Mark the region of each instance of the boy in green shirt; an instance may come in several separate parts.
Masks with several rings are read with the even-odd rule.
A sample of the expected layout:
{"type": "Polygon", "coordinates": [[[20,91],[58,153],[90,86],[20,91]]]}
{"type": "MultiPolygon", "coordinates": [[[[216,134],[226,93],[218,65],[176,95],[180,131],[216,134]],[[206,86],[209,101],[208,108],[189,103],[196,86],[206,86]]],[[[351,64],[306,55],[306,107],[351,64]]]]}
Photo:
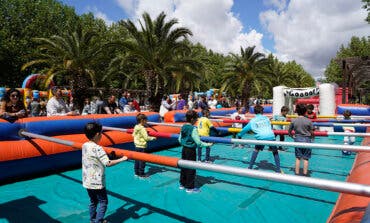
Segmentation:
{"type": "MultiPolygon", "coordinates": [[[[187,123],[182,126],[178,139],[181,146],[183,146],[182,151],[182,159],[196,161],[196,148],[199,146],[204,147],[211,146],[211,143],[205,143],[201,141],[196,127],[193,126],[196,122],[198,118],[198,114],[194,110],[190,110],[186,112],[186,119],[187,123]]],[[[180,189],[186,188],[186,193],[196,193],[200,192],[200,188],[195,188],[195,182],[196,170],[193,169],[181,168],[180,179],[180,189]]]]}

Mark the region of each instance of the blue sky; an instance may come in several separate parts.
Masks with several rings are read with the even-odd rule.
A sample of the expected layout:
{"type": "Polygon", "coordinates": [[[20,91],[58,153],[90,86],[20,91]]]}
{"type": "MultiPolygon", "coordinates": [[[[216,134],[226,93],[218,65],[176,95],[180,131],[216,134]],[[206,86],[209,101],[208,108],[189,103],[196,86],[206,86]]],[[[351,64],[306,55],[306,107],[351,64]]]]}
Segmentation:
{"type": "Polygon", "coordinates": [[[192,29],[193,35],[191,41],[201,43],[209,49],[226,54],[230,52],[236,53],[240,52],[240,46],[246,47],[254,45],[259,52],[272,53],[284,62],[294,60],[301,64],[313,77],[318,78],[322,77],[326,66],[335,55],[341,45],[347,45],[352,36],[368,36],[370,32],[370,25],[364,21],[367,14],[365,10],[361,8],[361,0],[240,0],[62,0],[66,5],[73,6],[78,14],[92,12],[95,16],[104,20],[109,24],[124,19],[138,20],[144,11],[149,13],[153,18],[163,10],[169,18],[178,18],[180,25],[192,29]]]}

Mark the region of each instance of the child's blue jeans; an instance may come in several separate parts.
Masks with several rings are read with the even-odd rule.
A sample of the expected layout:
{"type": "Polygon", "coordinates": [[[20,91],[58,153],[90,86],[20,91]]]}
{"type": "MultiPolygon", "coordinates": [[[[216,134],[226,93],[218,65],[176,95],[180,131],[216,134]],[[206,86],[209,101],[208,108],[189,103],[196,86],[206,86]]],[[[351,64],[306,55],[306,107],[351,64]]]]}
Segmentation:
{"type": "Polygon", "coordinates": [[[92,222],[96,223],[101,222],[104,220],[104,216],[107,209],[108,202],[107,193],[105,188],[101,189],[87,189],[88,194],[90,198],[89,213],[90,211],[90,222],[92,222]]]}
{"type": "MultiPolygon", "coordinates": [[[[210,152],[211,148],[210,147],[206,147],[205,161],[210,161],[210,152]]],[[[198,161],[201,161],[202,151],[202,147],[199,146],[198,148],[198,152],[197,150],[198,154],[197,154],[198,156],[198,161]]]]}
{"type": "MultiPolygon", "coordinates": [[[[135,160],[134,168],[135,174],[139,176],[143,176],[145,174],[145,170],[146,162],[137,160],[135,160]]],[[[145,152],[145,149],[143,148],[139,148],[137,147],[135,148],[137,152],[145,152]]]]}

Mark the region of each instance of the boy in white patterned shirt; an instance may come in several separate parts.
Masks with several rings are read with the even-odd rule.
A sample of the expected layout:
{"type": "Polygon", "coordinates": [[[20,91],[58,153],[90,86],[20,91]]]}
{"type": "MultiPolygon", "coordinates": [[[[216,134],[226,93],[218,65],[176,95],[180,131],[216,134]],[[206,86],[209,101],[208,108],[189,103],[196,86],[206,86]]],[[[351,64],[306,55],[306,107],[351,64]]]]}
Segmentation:
{"type": "Polygon", "coordinates": [[[84,132],[89,141],[83,144],[82,149],[82,175],[83,185],[87,190],[90,200],[89,210],[90,214],[90,223],[98,223],[105,222],[104,217],[107,208],[108,200],[107,194],[105,186],[105,166],[112,166],[128,159],[124,156],[116,160],[110,160],[102,147],[97,144],[101,139],[102,131],[102,126],[97,123],[87,123],[85,127],[84,132]],[[100,207],[97,209],[98,205],[100,207]]]}

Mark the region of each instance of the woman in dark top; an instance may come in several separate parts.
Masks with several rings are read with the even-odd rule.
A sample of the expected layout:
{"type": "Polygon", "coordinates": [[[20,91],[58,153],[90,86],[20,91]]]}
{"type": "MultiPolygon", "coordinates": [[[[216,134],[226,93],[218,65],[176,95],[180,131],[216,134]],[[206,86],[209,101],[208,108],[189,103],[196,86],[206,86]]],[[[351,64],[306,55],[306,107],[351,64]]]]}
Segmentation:
{"type": "Polygon", "coordinates": [[[21,95],[19,90],[12,88],[6,93],[5,97],[1,100],[0,109],[0,117],[11,122],[15,121],[19,118],[27,117],[27,113],[23,103],[21,99],[21,95]]]}

